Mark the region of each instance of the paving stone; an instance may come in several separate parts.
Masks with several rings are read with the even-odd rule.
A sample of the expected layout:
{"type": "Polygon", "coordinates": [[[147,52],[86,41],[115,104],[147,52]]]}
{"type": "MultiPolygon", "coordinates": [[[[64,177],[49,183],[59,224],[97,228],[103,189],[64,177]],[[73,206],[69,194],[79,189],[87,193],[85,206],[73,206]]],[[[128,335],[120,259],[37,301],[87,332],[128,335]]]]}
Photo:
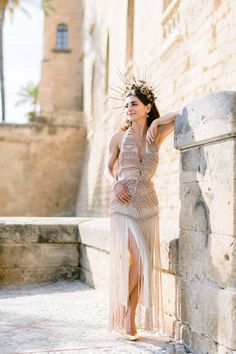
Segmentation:
{"type": "Polygon", "coordinates": [[[17,354],[30,353],[34,354],[53,353],[60,353],[71,354],[80,353],[87,354],[108,353],[112,354],[159,353],[165,354],[186,353],[183,345],[168,337],[153,332],[139,331],[140,339],[134,343],[124,339],[116,332],[109,333],[107,328],[108,320],[108,308],[109,300],[102,290],[92,288],[78,280],[74,281],[63,281],[43,283],[34,285],[2,286],[0,293],[0,354],[17,354]]]}

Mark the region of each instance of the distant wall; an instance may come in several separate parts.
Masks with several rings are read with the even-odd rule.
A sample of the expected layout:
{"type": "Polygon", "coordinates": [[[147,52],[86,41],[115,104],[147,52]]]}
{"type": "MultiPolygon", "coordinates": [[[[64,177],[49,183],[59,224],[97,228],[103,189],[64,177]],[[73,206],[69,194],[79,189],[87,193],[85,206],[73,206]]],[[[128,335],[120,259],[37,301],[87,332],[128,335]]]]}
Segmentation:
{"type": "Polygon", "coordinates": [[[76,202],[81,171],[84,155],[86,136],[86,131],[83,126],[75,125],[59,125],[37,124],[24,125],[12,124],[0,124],[0,216],[40,216],[73,215],[76,202]]]}
{"type": "Polygon", "coordinates": [[[77,279],[79,276],[79,262],[78,239],[78,223],[84,221],[77,218],[34,218],[30,217],[24,218],[11,218],[0,218],[0,253],[1,257],[0,268],[0,285],[32,283],[47,281],[54,281],[60,279],[77,279]]]}

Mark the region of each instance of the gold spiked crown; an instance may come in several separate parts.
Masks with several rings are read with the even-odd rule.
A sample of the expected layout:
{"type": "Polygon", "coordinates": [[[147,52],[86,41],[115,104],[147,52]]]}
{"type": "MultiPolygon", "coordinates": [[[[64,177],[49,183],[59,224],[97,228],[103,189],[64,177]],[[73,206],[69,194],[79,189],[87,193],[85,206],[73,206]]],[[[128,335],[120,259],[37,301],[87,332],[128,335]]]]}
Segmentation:
{"type": "MultiPolygon", "coordinates": [[[[146,73],[144,74],[145,78],[145,80],[139,78],[135,76],[132,72],[128,72],[127,74],[122,74],[120,70],[118,70],[117,73],[123,84],[122,86],[116,86],[116,88],[111,88],[118,96],[115,97],[109,96],[110,98],[123,101],[125,97],[132,95],[136,96],[140,94],[144,96],[146,98],[147,102],[153,104],[157,97],[156,96],[154,88],[149,84],[147,83],[146,78],[146,73]]],[[[118,107],[114,107],[117,108],[124,108],[124,106],[120,106],[118,107]]]]}
{"type": "Polygon", "coordinates": [[[143,80],[134,79],[133,81],[126,84],[123,94],[122,93],[123,98],[128,96],[131,95],[136,95],[137,91],[139,91],[142,95],[146,96],[147,99],[149,103],[153,103],[154,102],[156,98],[153,92],[153,89],[151,85],[149,85],[143,80]]]}

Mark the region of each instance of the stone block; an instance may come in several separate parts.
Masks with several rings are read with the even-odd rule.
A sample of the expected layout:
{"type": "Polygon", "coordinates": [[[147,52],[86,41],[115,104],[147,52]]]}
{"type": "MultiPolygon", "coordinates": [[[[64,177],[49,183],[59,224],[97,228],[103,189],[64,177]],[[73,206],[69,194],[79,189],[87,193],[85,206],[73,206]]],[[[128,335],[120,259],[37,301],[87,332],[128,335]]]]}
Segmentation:
{"type": "Polygon", "coordinates": [[[207,234],[203,232],[197,232],[189,230],[180,230],[179,247],[179,274],[185,274],[193,276],[194,275],[203,280],[206,279],[215,283],[221,287],[236,287],[236,259],[235,255],[236,245],[236,241],[235,237],[218,234],[207,234]]]}
{"type": "Polygon", "coordinates": [[[96,287],[91,271],[86,270],[85,268],[79,267],[79,277],[80,281],[81,281],[94,288],[96,287]]]}
{"type": "Polygon", "coordinates": [[[109,219],[107,218],[94,218],[90,221],[84,222],[79,224],[78,228],[79,228],[78,240],[79,242],[107,252],[111,251],[110,250],[110,226],[109,219]]]}
{"type": "Polygon", "coordinates": [[[13,268],[33,268],[38,266],[40,267],[42,263],[41,250],[40,245],[36,244],[27,244],[21,245],[17,244],[13,246],[12,244],[0,244],[1,267],[2,269],[13,268]]]}
{"type": "Polygon", "coordinates": [[[88,219],[80,218],[21,218],[0,218],[0,254],[1,258],[0,279],[1,284],[33,283],[43,281],[78,277],[79,254],[78,249],[78,224],[88,219]]]}
{"type": "Polygon", "coordinates": [[[110,261],[110,257],[108,253],[104,252],[99,249],[94,248],[80,243],[79,248],[80,258],[80,262],[79,264],[80,268],[84,269],[92,273],[93,279],[94,284],[98,284],[100,280],[107,282],[109,282],[110,261]]]}
{"type": "Polygon", "coordinates": [[[175,125],[174,138],[175,148],[180,149],[184,149],[191,146],[195,146],[204,143],[217,140],[220,138],[232,135],[236,128],[236,111],[235,107],[236,93],[232,91],[223,91],[221,92],[213,93],[193,101],[193,102],[186,105],[182,112],[181,119],[176,118],[175,125]]]}
{"type": "Polygon", "coordinates": [[[180,318],[182,322],[189,325],[192,332],[200,333],[204,337],[209,338],[231,350],[236,350],[236,316],[234,316],[236,309],[236,288],[230,288],[222,289],[215,286],[211,283],[206,281],[202,282],[195,278],[193,279],[189,277],[181,277],[179,280],[179,309],[178,318],[180,318]]]}
{"type": "Polygon", "coordinates": [[[196,181],[207,181],[209,182],[219,180],[223,181],[227,179],[229,180],[233,180],[236,173],[236,165],[234,162],[236,158],[235,146],[236,142],[233,138],[225,140],[220,140],[216,143],[212,144],[203,145],[187,149],[181,152],[180,163],[180,183],[184,183],[196,181]]]}
{"type": "Polygon", "coordinates": [[[216,181],[211,181],[193,182],[181,184],[180,189],[181,202],[180,217],[180,229],[188,229],[196,231],[202,231],[230,235],[235,235],[235,212],[234,197],[236,180],[228,180],[220,181],[214,180],[216,181]]]}
{"type": "Polygon", "coordinates": [[[191,331],[190,327],[187,325],[183,324],[182,327],[180,339],[183,340],[186,346],[190,351],[191,349],[191,353],[198,354],[235,354],[236,351],[228,348],[216,342],[211,338],[205,336],[201,333],[191,331]]]}
{"type": "Polygon", "coordinates": [[[162,280],[163,298],[163,302],[164,312],[171,316],[176,317],[177,311],[177,289],[178,291],[176,277],[175,275],[162,272],[162,280]]]}
{"type": "Polygon", "coordinates": [[[94,288],[99,289],[103,292],[107,294],[108,297],[109,295],[109,283],[106,279],[98,277],[94,278],[92,273],[89,271],[83,268],[79,268],[79,279],[84,282],[90,286],[94,288]]]}
{"type": "Polygon", "coordinates": [[[49,268],[37,267],[33,268],[13,268],[15,269],[10,268],[6,269],[0,268],[0,285],[25,284],[33,284],[48,281],[52,281],[64,279],[78,279],[79,275],[79,267],[68,267],[62,268],[64,267],[56,268],[55,267],[49,268]]]}
{"type": "Polygon", "coordinates": [[[164,333],[169,336],[174,337],[177,339],[178,339],[178,320],[174,317],[166,313],[164,313],[164,333]]]}
{"type": "Polygon", "coordinates": [[[77,248],[78,246],[74,244],[54,244],[46,245],[48,244],[44,244],[42,245],[41,246],[41,257],[42,267],[48,268],[52,267],[56,268],[65,267],[69,267],[73,266],[77,267],[79,263],[79,253],[77,248]]]}
{"type": "Polygon", "coordinates": [[[4,223],[0,223],[0,243],[15,243],[15,244],[27,242],[37,242],[38,236],[35,228],[33,225],[21,224],[15,225],[17,224],[4,223]]]}
{"type": "Polygon", "coordinates": [[[166,219],[161,219],[160,224],[160,241],[161,261],[161,265],[162,269],[168,272],[173,274],[177,274],[178,262],[178,232],[179,234],[178,226],[175,222],[170,222],[170,220],[166,219]]]}
{"type": "Polygon", "coordinates": [[[37,232],[38,236],[38,242],[41,243],[66,243],[71,242],[76,243],[77,241],[78,229],[76,224],[74,225],[47,225],[47,227],[44,227],[44,225],[39,225],[38,228],[37,232]]]}
{"type": "Polygon", "coordinates": [[[0,224],[0,243],[19,243],[30,242],[49,243],[72,242],[77,242],[77,225],[60,225],[46,225],[46,228],[43,223],[40,225],[33,225],[21,224],[17,225],[13,224],[10,225],[0,224]]]}
{"type": "Polygon", "coordinates": [[[192,331],[191,330],[189,326],[184,324],[182,327],[181,336],[181,338],[184,342],[187,348],[192,350],[190,351],[194,353],[195,354],[206,354],[206,353],[210,354],[214,354],[218,353],[217,350],[217,345],[212,339],[205,336],[201,333],[199,333],[192,331]]]}
{"type": "Polygon", "coordinates": [[[0,194],[0,214],[8,216],[11,215],[62,215],[75,206],[78,187],[79,176],[82,163],[82,156],[85,146],[85,128],[77,126],[50,126],[46,124],[42,125],[37,124],[33,125],[15,125],[7,124],[1,127],[0,135],[1,145],[0,168],[2,176],[0,183],[0,190],[6,191],[0,194]],[[8,159],[6,163],[6,155],[8,159]]]}

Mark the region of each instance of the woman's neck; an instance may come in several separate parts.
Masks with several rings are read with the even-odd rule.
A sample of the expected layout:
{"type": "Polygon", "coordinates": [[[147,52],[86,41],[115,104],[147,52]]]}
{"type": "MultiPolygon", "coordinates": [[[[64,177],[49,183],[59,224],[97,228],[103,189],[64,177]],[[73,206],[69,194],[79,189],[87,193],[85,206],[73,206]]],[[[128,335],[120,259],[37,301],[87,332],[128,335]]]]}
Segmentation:
{"type": "Polygon", "coordinates": [[[136,136],[141,138],[142,136],[146,134],[147,130],[147,125],[146,120],[143,122],[132,122],[132,128],[136,136]]]}

